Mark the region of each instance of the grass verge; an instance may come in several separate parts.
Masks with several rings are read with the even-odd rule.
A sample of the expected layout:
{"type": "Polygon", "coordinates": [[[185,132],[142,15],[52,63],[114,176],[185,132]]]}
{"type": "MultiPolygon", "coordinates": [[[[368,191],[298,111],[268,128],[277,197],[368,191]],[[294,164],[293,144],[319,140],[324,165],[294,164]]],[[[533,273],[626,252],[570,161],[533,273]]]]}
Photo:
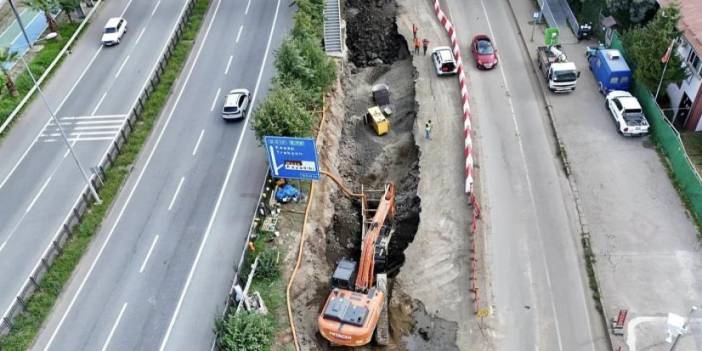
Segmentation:
{"type": "Polygon", "coordinates": [[[182,36],[166,66],[161,80],[146,103],[140,120],[136,123],[136,127],[111,168],[107,170],[104,186],[98,191],[104,203],[92,205],[64,247],[62,252],[57,258],[42,280],[37,291],[27,302],[27,310],[15,319],[13,327],[9,334],[0,338],[0,351],[15,351],[26,350],[31,344],[44,321],[51,311],[65,284],[88,247],[93,236],[99,229],[103,220],[129,173],[129,168],[136,160],[170,94],[171,89],[181,71],[194,44],[194,40],[199,30],[209,5],[209,0],[196,0],[191,16],[188,21],[182,36]]]}

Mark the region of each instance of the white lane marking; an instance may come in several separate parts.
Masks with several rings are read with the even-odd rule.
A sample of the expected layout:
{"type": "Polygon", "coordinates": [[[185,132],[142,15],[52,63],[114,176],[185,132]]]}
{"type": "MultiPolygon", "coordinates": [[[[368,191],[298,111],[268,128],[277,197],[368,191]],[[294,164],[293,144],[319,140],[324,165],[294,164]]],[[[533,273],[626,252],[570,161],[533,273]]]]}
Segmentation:
{"type": "Polygon", "coordinates": [[[251,4],[251,0],[248,0],[247,5],[245,11],[245,15],[247,15],[249,10],[249,8],[251,4]]]}
{"type": "Polygon", "coordinates": [[[117,78],[120,74],[125,66],[130,57],[130,55],[128,55],[120,66],[116,74],[115,73],[115,78],[117,78]]]}
{"type": "Polygon", "coordinates": [[[122,307],[112,328],[111,329],[107,339],[101,350],[106,351],[117,328],[126,309],[128,304],[125,302],[122,307]]]}
{"type": "Polygon", "coordinates": [[[229,71],[231,63],[232,63],[233,55],[230,55],[230,56],[228,60],[224,74],[227,75],[229,71]]]}
{"type": "MultiPolygon", "coordinates": [[[[43,13],[39,10],[32,19],[31,19],[27,22],[22,21],[26,27],[24,28],[31,26],[31,25],[39,16],[43,16],[43,13]]],[[[21,30],[13,39],[10,43],[15,43],[20,36],[22,36],[23,32],[21,30]]],[[[23,40],[25,44],[21,44],[26,47],[28,46],[26,40],[23,40]]],[[[10,26],[9,25],[8,30],[10,26]]]]}
{"type": "Polygon", "coordinates": [[[218,89],[214,97],[212,102],[210,111],[213,111],[216,105],[218,99],[221,92],[221,88],[218,88],[218,89]]]}
{"type": "MultiPolygon", "coordinates": [[[[107,95],[107,91],[105,91],[105,92],[100,99],[91,113],[91,115],[94,115],[97,111],[100,106],[106,97],[107,95]]],[[[81,123],[80,121],[79,123],[81,123]]]]}
{"type": "MultiPolygon", "coordinates": [[[[0,37],[3,37],[7,32],[8,31],[13,27],[11,24],[10,26],[6,26],[8,27],[1,33],[0,32],[0,37]]],[[[19,17],[21,18],[29,9],[28,8],[24,8],[20,13],[19,17]]]]}
{"type": "MultiPolygon", "coordinates": [[[[533,209],[538,209],[533,191],[533,186],[526,159],[523,142],[519,128],[515,110],[508,83],[504,69],[504,65],[498,65],[504,83],[511,112],[512,121],[515,128],[517,138],[522,161],[522,165],[524,170],[528,187],[529,196],[533,209]]],[[[557,338],[559,349],[563,351],[563,345],[560,328],[560,324],[554,300],[552,284],[545,255],[540,255],[542,260],[542,263],[547,284],[551,310],[554,320],[554,326],[557,338]]],[[[493,39],[496,44],[496,37],[492,26],[483,0],[480,0],[481,5],[488,27],[493,39]]],[[[537,219],[535,222],[537,236],[538,234],[541,252],[545,252],[543,245],[543,240],[542,229],[537,219]]],[[[588,312],[585,307],[584,314],[587,320],[588,332],[590,337],[593,336],[588,312]]],[[[581,288],[581,298],[585,301],[584,293],[581,288]]],[[[594,351],[594,343],[590,343],[591,347],[594,351]]]]}
{"type": "Polygon", "coordinates": [[[75,116],[61,117],[58,119],[62,121],[65,120],[81,120],[110,119],[123,119],[129,115],[92,115],[90,116],[75,116]]]}
{"type": "Polygon", "coordinates": [[[140,32],[135,42],[135,46],[136,46],[142,37],[142,36],[144,33],[146,29],[146,27],[144,27],[140,32]]]}
{"type": "Polygon", "coordinates": [[[87,130],[103,130],[108,129],[106,130],[112,129],[114,133],[120,130],[120,126],[118,125],[108,125],[106,126],[78,126],[73,128],[74,131],[87,130]]]}
{"type": "Polygon", "coordinates": [[[50,176],[45,182],[33,199],[28,207],[27,206],[26,213],[30,212],[31,209],[34,205],[40,196],[48,185],[52,178],[52,176],[50,176]]]}
{"type": "Polygon", "coordinates": [[[7,243],[7,241],[6,241],[1,244],[3,245],[0,245],[0,252],[3,250],[7,243]]]}
{"type": "MultiPolygon", "coordinates": [[[[113,121],[107,120],[108,121],[102,120],[97,120],[95,121],[86,121],[68,122],[64,122],[60,123],[62,127],[63,126],[73,126],[82,125],[101,124],[120,124],[123,122],[119,120],[117,121],[111,120],[113,121]]],[[[51,126],[52,126],[56,124],[52,123],[51,126]]]]}
{"type": "MultiPolygon", "coordinates": [[[[71,136],[78,135],[113,135],[117,132],[115,131],[97,131],[91,132],[85,131],[87,132],[75,133],[67,133],[71,136]]],[[[52,137],[57,137],[62,135],[59,133],[53,133],[51,134],[45,134],[45,136],[52,137]]]]}
{"type": "Polygon", "coordinates": [[[196,154],[202,139],[205,131],[206,130],[202,129],[192,152],[192,156],[195,156],[196,154]]]}
{"type": "Polygon", "coordinates": [[[158,1],[155,6],[151,14],[151,16],[153,16],[157,10],[159,5],[160,5],[161,1],[162,0],[158,0],[158,1]]]}
{"type": "MultiPolygon", "coordinates": [[[[51,335],[43,350],[47,351],[51,346],[71,310],[95,268],[100,258],[107,246],[131,200],[153,157],[171,120],[177,106],[185,90],[207,39],[221,2],[221,0],[218,0],[217,6],[203,37],[193,62],[186,76],[183,84],[169,113],[150,153],[146,160],[144,165],[118,214],[114,223],[107,235],[96,256],[76,291],[73,295],[69,304],[51,335]]],[[[181,12],[181,17],[184,12],[189,2],[185,2],[181,12]]],[[[178,23],[176,23],[171,31],[174,31],[178,23]]]]}
{"type": "Polygon", "coordinates": [[[132,0],[129,0],[127,4],[123,10],[119,17],[124,17],[124,15],[131,4],[132,2],[132,0]]]}
{"type": "MultiPolygon", "coordinates": [[[[215,218],[220,206],[234,167],[243,140],[246,132],[250,114],[253,109],[249,109],[235,149],[234,154],[229,166],[225,179],[223,183],[210,219],[203,238],[201,242],[189,273],[175,309],[160,347],[158,351],[164,351],[183,303],[186,294],[192,281],[193,276],[201,257],[204,248],[214,223],[215,218]]],[[[266,63],[276,24],[280,6],[280,0],[277,0],[276,8],[264,55],[251,101],[255,102],[266,63]]]]}
{"type": "Polygon", "coordinates": [[[169,204],[168,209],[169,212],[172,208],[175,202],[183,184],[185,177],[182,177],[180,180],[178,185],[169,204]]]}
{"type": "Polygon", "coordinates": [[[241,25],[238,31],[238,33],[236,37],[236,41],[234,42],[238,43],[243,30],[243,25],[241,25]]]}
{"type": "MultiPolygon", "coordinates": [[[[74,147],[77,141],[77,140],[80,136],[80,134],[78,134],[76,138],[76,140],[71,141],[71,147],[74,147]]],[[[66,158],[70,153],[70,149],[67,148],[66,152],[64,154],[63,158],[66,158]]]]}
{"type": "Polygon", "coordinates": [[[142,273],[144,270],[147,264],[152,253],[159,238],[159,235],[156,235],[151,245],[143,262],[140,268],[139,273],[142,273]]]}
{"type": "MultiPolygon", "coordinates": [[[[22,162],[32,148],[38,140],[41,134],[47,126],[52,121],[51,117],[50,117],[36,136],[32,142],[27,148],[0,184],[0,189],[4,186],[22,162]]],[[[58,113],[69,97],[75,89],[79,83],[85,75],[103,48],[100,46],[91,59],[69,91],[55,110],[58,113]]]]}
{"type": "MultiPolygon", "coordinates": [[[[79,139],[78,137],[74,138],[69,137],[68,140],[69,142],[78,141],[110,141],[114,140],[114,136],[110,136],[108,137],[87,137],[81,138],[79,139]]],[[[62,140],[54,138],[50,138],[52,139],[45,139],[41,141],[45,143],[58,142],[63,142],[62,140]]]]}

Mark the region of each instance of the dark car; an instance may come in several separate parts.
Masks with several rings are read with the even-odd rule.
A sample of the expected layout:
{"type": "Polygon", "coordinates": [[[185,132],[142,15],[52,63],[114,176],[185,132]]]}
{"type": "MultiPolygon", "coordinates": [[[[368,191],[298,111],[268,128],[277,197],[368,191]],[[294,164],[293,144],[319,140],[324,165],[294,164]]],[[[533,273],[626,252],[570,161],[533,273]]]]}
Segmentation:
{"type": "Polygon", "coordinates": [[[491,40],[487,35],[479,34],[473,38],[471,46],[471,51],[476,63],[476,67],[479,69],[493,69],[498,63],[497,52],[491,40]]]}

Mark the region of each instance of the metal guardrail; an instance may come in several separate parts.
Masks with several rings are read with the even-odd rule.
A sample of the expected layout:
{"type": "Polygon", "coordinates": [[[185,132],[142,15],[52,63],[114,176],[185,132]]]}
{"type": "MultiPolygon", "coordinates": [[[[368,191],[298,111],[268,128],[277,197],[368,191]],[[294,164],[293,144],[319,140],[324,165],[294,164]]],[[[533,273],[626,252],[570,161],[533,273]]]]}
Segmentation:
{"type": "MultiPolygon", "coordinates": [[[[173,29],[168,43],[161,52],[161,58],[154,66],[151,71],[151,78],[147,80],[142,88],[141,93],[132,104],[132,109],[114,140],[99,162],[90,181],[96,188],[100,188],[106,175],[106,170],[112,165],[134,129],[134,125],[143,112],[146,100],[150,97],[164,72],[166,64],[172,55],[176,45],[181,38],[186,24],[191,14],[196,0],[188,0],[181,11],[180,19],[173,29]]],[[[33,293],[39,289],[39,284],[50,267],[62,250],[65,244],[72,234],[74,227],[79,224],[82,217],[87,211],[92,200],[89,189],[86,185],[73,205],[72,210],[68,213],[53,239],[43,253],[41,258],[33,268],[27,280],[17,293],[13,302],[3,314],[0,324],[0,334],[6,334],[13,326],[12,322],[15,317],[26,309],[27,302],[33,293]]],[[[50,67],[52,67],[61,56],[68,46],[67,44],[50,67]]],[[[91,12],[93,14],[101,0],[91,12]]],[[[81,26],[87,23],[88,16],[81,26]]],[[[49,70],[41,78],[45,77],[49,70]]]]}
{"type": "Polygon", "coordinates": [[[561,6],[565,13],[566,17],[566,21],[570,28],[577,37],[580,27],[580,25],[570,6],[567,1],[568,0],[558,0],[561,2],[561,6]]]}

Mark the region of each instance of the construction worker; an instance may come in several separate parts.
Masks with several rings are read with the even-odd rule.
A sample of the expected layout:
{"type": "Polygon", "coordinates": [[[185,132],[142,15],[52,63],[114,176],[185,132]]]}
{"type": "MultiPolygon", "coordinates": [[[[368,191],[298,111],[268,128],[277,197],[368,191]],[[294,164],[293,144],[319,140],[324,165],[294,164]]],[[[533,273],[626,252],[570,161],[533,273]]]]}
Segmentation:
{"type": "Polygon", "coordinates": [[[420,46],[420,42],[419,38],[415,37],[414,40],[414,54],[419,54],[420,46]]]}
{"type": "Polygon", "coordinates": [[[429,40],[426,38],[424,38],[422,42],[423,46],[423,53],[426,57],[427,48],[428,50],[429,40]]]}
{"type": "Polygon", "coordinates": [[[432,121],[430,120],[428,120],[425,125],[425,139],[431,140],[430,135],[433,126],[432,125],[432,121]]]}

